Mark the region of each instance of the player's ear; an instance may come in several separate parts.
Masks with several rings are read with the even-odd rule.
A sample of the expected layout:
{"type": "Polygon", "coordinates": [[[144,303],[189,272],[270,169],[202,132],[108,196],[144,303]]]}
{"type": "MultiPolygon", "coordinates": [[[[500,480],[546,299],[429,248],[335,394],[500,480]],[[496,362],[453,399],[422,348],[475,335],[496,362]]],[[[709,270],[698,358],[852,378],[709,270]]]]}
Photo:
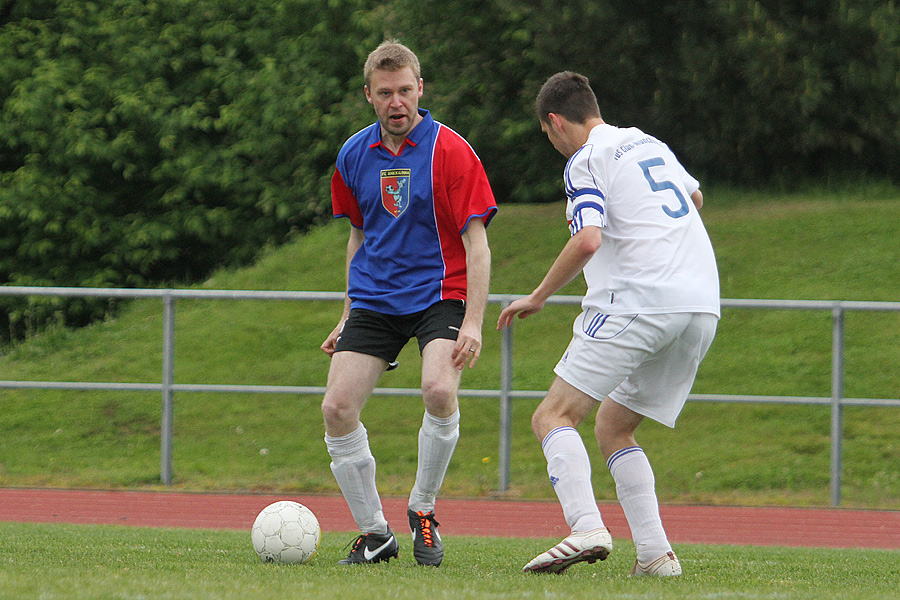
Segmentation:
{"type": "Polygon", "coordinates": [[[558,114],[554,113],[548,113],[547,118],[549,124],[558,132],[562,132],[564,128],[564,120],[562,116],[558,114]]]}
{"type": "Polygon", "coordinates": [[[418,92],[418,96],[420,99],[423,95],[424,91],[424,80],[421,78],[419,78],[418,92]]]}
{"type": "Polygon", "coordinates": [[[371,104],[373,103],[370,91],[367,85],[364,85],[364,90],[367,101],[371,104]]]}

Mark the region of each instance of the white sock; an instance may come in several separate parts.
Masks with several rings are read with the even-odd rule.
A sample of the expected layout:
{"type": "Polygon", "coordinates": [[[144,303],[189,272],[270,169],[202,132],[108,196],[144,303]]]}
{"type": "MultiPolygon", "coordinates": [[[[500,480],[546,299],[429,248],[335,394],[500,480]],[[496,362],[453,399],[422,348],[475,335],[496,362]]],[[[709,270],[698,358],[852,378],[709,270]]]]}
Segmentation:
{"type": "Polygon", "coordinates": [[[362,533],[386,533],[388,528],[375,482],[376,463],[368,444],[367,430],[361,423],[357,430],[345,436],[333,437],[326,435],[325,440],[328,452],[332,459],[331,469],[354,518],[362,533]]]}
{"type": "Polygon", "coordinates": [[[448,467],[459,437],[460,414],[458,409],[454,414],[444,418],[435,417],[426,411],[424,415],[418,438],[418,464],[415,484],[409,496],[409,508],[415,512],[421,511],[426,514],[434,510],[437,495],[442,485],[448,467]]]}
{"type": "Polygon", "coordinates": [[[637,553],[638,560],[643,564],[647,564],[672,550],[662,525],[655,489],[655,478],[649,462],[642,448],[635,446],[620,449],[611,456],[607,463],[616,485],[617,495],[631,530],[637,553]]]}
{"type": "Polygon", "coordinates": [[[550,432],[542,441],[542,448],[547,460],[547,469],[551,483],[561,504],[566,521],[573,532],[586,532],[604,526],[591,484],[591,465],[580,434],[573,427],[558,427],[550,432]]]}

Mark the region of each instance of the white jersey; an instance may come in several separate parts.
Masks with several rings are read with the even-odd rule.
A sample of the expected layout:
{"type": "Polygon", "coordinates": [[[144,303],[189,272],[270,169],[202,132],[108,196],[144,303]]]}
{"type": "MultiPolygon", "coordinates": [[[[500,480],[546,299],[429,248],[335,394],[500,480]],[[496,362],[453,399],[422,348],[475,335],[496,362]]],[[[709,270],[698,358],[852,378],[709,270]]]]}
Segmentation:
{"type": "Polygon", "coordinates": [[[620,128],[604,124],[593,128],[586,143],[569,159],[565,172],[567,215],[572,236],[585,226],[602,227],[602,245],[583,270],[588,289],[583,301],[583,309],[593,308],[603,314],[652,314],[694,312],[720,314],[719,281],[713,249],[700,216],[690,197],[699,187],[698,181],[688,174],[667,145],[635,128],[620,128]]]}

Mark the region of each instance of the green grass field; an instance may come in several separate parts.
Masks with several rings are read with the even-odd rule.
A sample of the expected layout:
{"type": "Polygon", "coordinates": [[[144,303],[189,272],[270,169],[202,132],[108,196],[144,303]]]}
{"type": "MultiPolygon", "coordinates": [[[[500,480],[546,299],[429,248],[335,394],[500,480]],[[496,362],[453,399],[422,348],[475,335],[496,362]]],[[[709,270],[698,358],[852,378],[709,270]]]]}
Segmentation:
{"type": "Polygon", "coordinates": [[[0,524],[0,595],[6,600],[72,600],[131,599],[212,600],[290,598],[343,599],[361,597],[403,599],[437,598],[458,599],[592,598],[639,599],[844,599],[853,597],[874,600],[898,598],[897,583],[900,578],[900,551],[773,548],[718,546],[677,546],[686,574],[677,580],[635,579],[628,576],[634,554],[629,541],[615,540],[619,546],[604,563],[575,565],[562,575],[524,575],[520,565],[559,540],[445,537],[446,559],[439,569],[418,567],[413,561],[408,537],[402,537],[400,558],[387,564],[340,567],[334,563],[343,557],[343,536],[324,533],[319,555],[308,565],[275,565],[259,562],[250,543],[249,532],[44,524],[0,524]]]}
{"type": "MultiPolygon", "coordinates": [[[[724,298],[899,300],[900,262],[900,189],[867,183],[796,194],[707,189],[704,216],[717,253],[724,298]]],[[[637,437],[652,460],[662,503],[827,505],[829,501],[829,409],[815,406],[713,404],[689,402],[674,431],[647,421],[637,437]]],[[[159,487],[160,397],[155,393],[0,390],[0,485],[152,489],[159,487]]],[[[324,447],[318,396],[179,393],[175,397],[174,490],[221,490],[337,493],[324,447]]],[[[178,301],[175,376],[178,383],[324,385],[329,358],[317,349],[340,315],[337,303],[178,301]]],[[[831,326],[829,313],[727,309],[693,391],[699,393],[830,396],[831,326]]],[[[51,330],[1,352],[0,379],[29,380],[160,382],[163,309],[158,299],[128,303],[114,319],[77,331],[51,330]]],[[[845,409],[843,506],[900,509],[900,409],[855,407],[845,409]]],[[[201,287],[213,289],[279,289],[341,291],[348,224],[343,220],[315,230],[284,247],[267,251],[253,267],[216,273],[201,287]]],[[[561,203],[549,205],[503,206],[489,229],[493,258],[492,292],[527,293],[538,281],[568,237],[561,203]]],[[[900,398],[900,313],[850,313],[846,321],[846,392],[847,397],[900,398]]],[[[379,486],[385,495],[407,495],[415,470],[415,435],[421,421],[421,403],[418,399],[375,397],[363,415],[379,465],[379,486]]],[[[496,495],[499,408],[495,399],[463,398],[462,439],[444,485],[444,496],[468,497],[496,495]]],[[[579,308],[555,306],[515,326],[514,388],[546,390],[579,308]]],[[[516,400],[513,409],[511,489],[503,495],[513,498],[553,498],[540,448],[529,427],[536,400],[516,400]]],[[[499,307],[491,305],[485,323],[483,357],[477,368],[464,374],[463,388],[499,388],[499,335],[493,329],[499,307]]],[[[401,368],[382,377],[383,387],[419,387],[419,359],[412,343],[401,356],[401,368]]],[[[598,500],[615,500],[615,491],[593,442],[589,441],[598,500]]],[[[576,280],[562,293],[579,294],[583,284],[576,280]]],[[[591,422],[581,432],[590,439],[591,422]]]]}

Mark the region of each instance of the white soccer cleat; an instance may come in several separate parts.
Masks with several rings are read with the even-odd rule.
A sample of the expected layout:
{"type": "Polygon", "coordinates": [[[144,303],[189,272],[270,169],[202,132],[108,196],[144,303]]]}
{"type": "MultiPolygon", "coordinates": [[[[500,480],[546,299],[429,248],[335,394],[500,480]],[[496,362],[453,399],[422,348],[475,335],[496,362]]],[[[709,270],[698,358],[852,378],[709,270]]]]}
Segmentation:
{"type": "Polygon", "coordinates": [[[560,573],[575,563],[582,562],[594,563],[599,560],[605,560],[613,548],[612,541],[608,528],[602,527],[587,532],[573,533],[554,547],[536,557],[523,567],[523,572],[545,573],[560,573]]]}
{"type": "Polygon", "coordinates": [[[639,576],[672,577],[682,575],[682,569],[679,561],[675,554],[670,551],[655,560],[645,567],[637,559],[631,572],[631,576],[639,576]]]}

